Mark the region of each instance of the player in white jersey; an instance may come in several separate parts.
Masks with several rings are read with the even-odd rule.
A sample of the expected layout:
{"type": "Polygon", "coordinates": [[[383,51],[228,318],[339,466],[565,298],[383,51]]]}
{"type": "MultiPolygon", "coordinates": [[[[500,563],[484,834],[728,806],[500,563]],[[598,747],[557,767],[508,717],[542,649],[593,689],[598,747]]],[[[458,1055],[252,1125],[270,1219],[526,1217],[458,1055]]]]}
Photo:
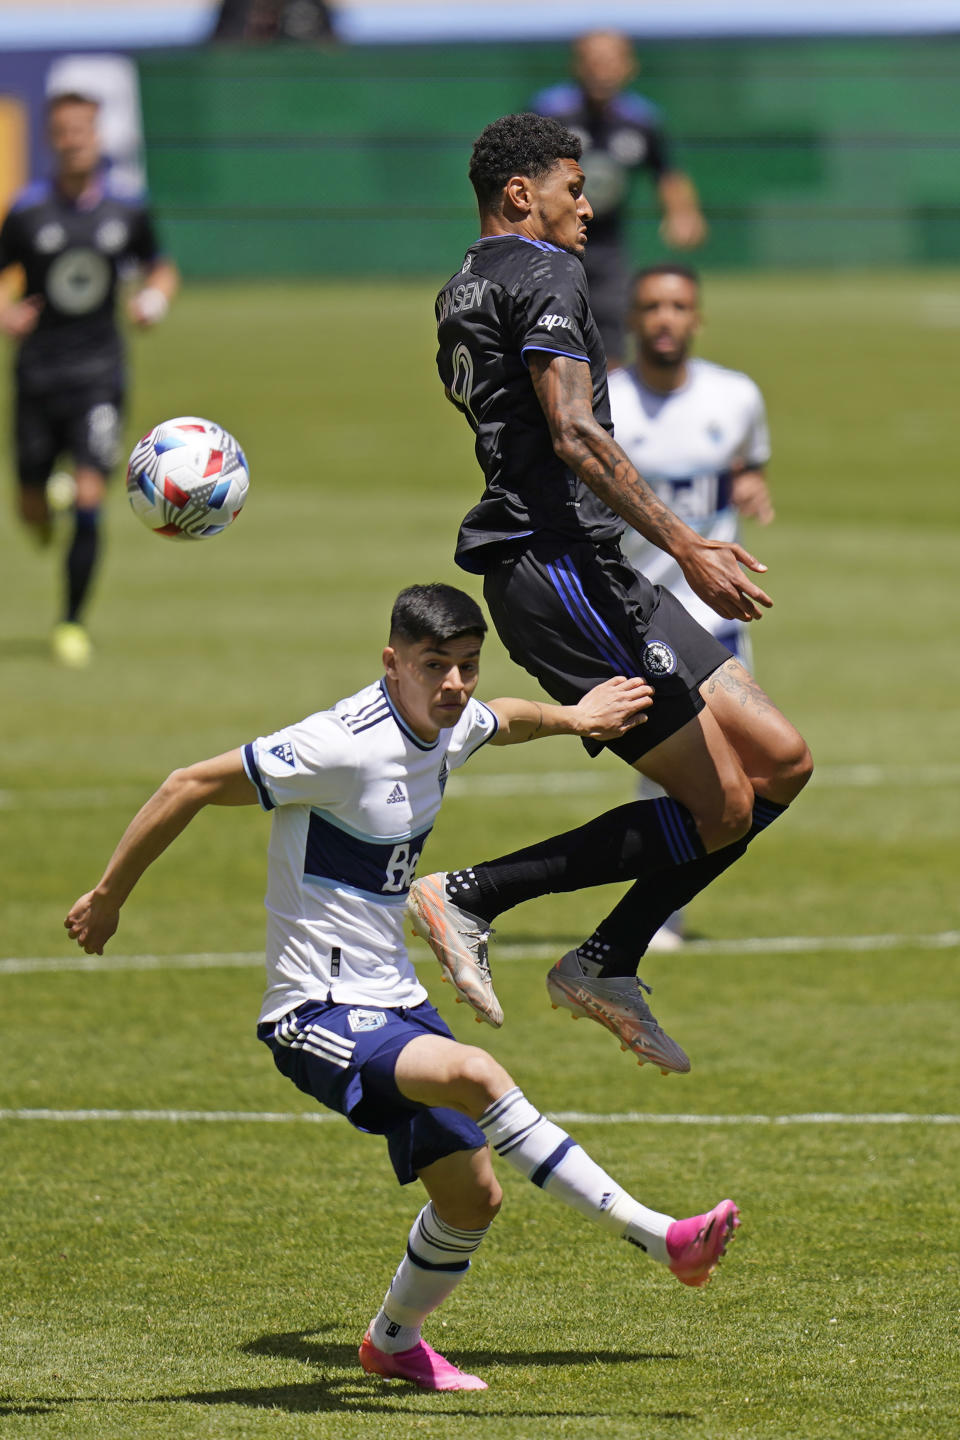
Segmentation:
{"type": "MultiPolygon", "coordinates": [[[[410,1231],[406,1252],[359,1350],[364,1370],[434,1390],[484,1389],[485,1381],[461,1371],[421,1339],[421,1324],[463,1278],[503,1198],[490,1162],[489,1146],[536,1185],[657,1259],[686,1285],[705,1285],[739,1222],[736,1205],[725,1199],[707,1213],[677,1221],[634,1200],[565,1133],[533,1107],[503,1068],[482,1049],[459,1044],[425,995],[406,953],[401,919],[419,855],[442,801],[447,776],[486,742],[509,745],[552,733],[615,738],[644,720],[653,692],[643,680],[619,677],[603,682],[571,707],[504,698],[485,705],[473,698],[486,623],[473,599],[447,585],[410,586],[394,605],[382,679],[332,709],[171,775],[130,823],[96,888],[76,900],[65,921],[67,931],[87,953],[101,953],[119,923],[119,910],[140,876],[205,805],[260,804],[274,814],[268,866],[267,990],[257,1031],[282,1073],[321,1103],[345,1115],[358,1129],[384,1135],[399,1182],[421,1179],[429,1198],[410,1231]]],[[[487,1020],[500,1024],[488,975],[487,1020]]],[[[464,994],[479,1010],[484,997],[464,994]]]]}
{"type": "MultiPolygon", "coordinates": [[[[634,280],[627,323],[636,343],[636,363],[609,376],[610,402],[617,441],[667,506],[704,537],[730,542],[738,538],[740,514],[750,514],[766,525],[774,516],[764,471],[771,454],[764,402],[759,388],[747,375],[689,355],[701,325],[699,283],[696,274],[686,266],[663,264],[641,271],[634,280]]],[[[722,618],[694,594],[673,558],[629,528],[621,543],[625,555],[648,579],[669,589],[705,628],[722,640],[736,657],[743,659],[747,641],[743,622],[722,618]]]]}
{"type": "MultiPolygon", "coordinates": [[[[763,397],[755,382],[746,375],[689,354],[701,326],[700,285],[696,272],[685,265],[666,263],[642,269],[633,279],[627,320],[637,350],[634,364],[609,375],[610,406],[617,442],[666,506],[707,539],[726,542],[739,541],[739,517],[744,513],[767,525],[775,516],[764,470],[770,458],[770,442],[763,397]]],[[[625,556],[649,581],[665,588],[743,664],[753,669],[749,629],[741,620],[723,618],[692,591],[675,559],[628,527],[620,544],[625,556]]],[[[671,949],[682,939],[682,912],[677,912],[651,940],[649,949],[671,949]]],[[[647,798],[664,792],[641,776],[639,793],[647,798]]]]}

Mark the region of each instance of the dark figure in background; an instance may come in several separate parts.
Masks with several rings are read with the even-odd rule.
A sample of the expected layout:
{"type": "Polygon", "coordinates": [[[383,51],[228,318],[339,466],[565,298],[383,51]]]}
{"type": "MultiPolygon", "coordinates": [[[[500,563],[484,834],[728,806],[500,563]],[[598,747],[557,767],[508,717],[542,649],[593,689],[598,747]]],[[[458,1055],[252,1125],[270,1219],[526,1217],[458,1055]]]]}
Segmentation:
{"type": "Polygon", "coordinates": [[[159,253],[150,216],[141,202],[114,194],[103,176],[96,101],[72,92],[53,97],[48,104],[48,139],[55,158],[54,178],[30,185],[17,197],[0,230],[0,271],[19,265],[26,276],[23,297],[0,300],[0,329],[17,343],[15,421],[20,517],[44,546],[53,536],[47,484],[59,455],[69,453],[74,467],[75,492],[66,499],[74,508],[74,532],[67,553],[63,617],[52,633],[53,654],[60,663],[76,668],[88,664],[92,647],[81,619],[98,558],[100,514],[107,478],[118,457],[124,396],[123,347],[115,315],[118,281],[127,265],[140,265],[143,282],[128,302],[128,316],[137,326],[150,327],[163,318],[179,283],[176,267],[159,253]]]}
{"type": "Polygon", "coordinates": [[[655,183],[662,214],[661,237],[671,247],[687,250],[702,244],[707,232],[695,187],[687,175],[673,167],[661,112],[644,97],[624,91],[640,68],[630,39],[616,32],[596,31],[581,36],[573,46],[573,68],[577,83],[558,85],[535,96],[531,109],[556,119],[580,138],[586,194],[593,211],[589,246],[584,261],[589,283],[591,308],[602,338],[610,370],[624,364],[628,274],[632,268],[625,254],[623,230],[630,175],[640,168],[647,171],[655,183]]]}
{"type": "Polygon", "coordinates": [[[332,9],[322,0],[223,0],[212,37],[213,41],[267,43],[273,42],[314,43],[333,39],[335,34],[332,9]]]}

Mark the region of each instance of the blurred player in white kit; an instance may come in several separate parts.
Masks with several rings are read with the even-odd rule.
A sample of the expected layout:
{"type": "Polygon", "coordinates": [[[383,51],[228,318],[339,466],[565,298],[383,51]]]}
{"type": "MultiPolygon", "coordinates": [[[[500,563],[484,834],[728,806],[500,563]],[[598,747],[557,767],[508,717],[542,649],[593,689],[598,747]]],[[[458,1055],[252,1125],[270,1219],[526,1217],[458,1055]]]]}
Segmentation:
{"type": "MultiPolygon", "coordinates": [[[[699,278],[691,267],[667,262],[640,270],[632,283],[627,321],[637,350],[634,364],[609,376],[609,393],[616,440],[665,505],[705,538],[729,542],[739,539],[740,515],[750,516],[766,526],[775,516],[764,470],[771,456],[764,401],[758,386],[748,376],[689,354],[701,326],[699,278]]],[[[625,557],[649,580],[666,588],[749,669],[753,667],[747,626],[739,620],[724,619],[693,593],[675,559],[628,526],[621,543],[625,557]]],[[[653,937],[650,949],[673,949],[682,941],[682,911],[653,937]]],[[[643,796],[663,793],[651,781],[641,779],[643,796]]]]}

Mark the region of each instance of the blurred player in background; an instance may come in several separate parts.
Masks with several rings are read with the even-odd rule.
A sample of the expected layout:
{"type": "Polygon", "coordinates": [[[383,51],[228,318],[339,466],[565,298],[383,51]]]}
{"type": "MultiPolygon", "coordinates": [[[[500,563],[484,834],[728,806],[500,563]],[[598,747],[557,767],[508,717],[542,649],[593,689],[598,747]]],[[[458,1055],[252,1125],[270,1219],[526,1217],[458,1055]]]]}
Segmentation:
{"type": "Polygon", "coordinates": [[[123,349],[115,315],[118,281],[127,264],[141,267],[142,282],[127,304],[129,319],[148,328],[163,318],[179,283],[175,266],[159,253],[150,216],[142,203],[115,195],[102,177],[96,103],[77,92],[51,97],[47,107],[49,143],[55,159],[54,178],[28,186],[15,201],[0,230],[0,271],[19,265],[26,276],[23,296],[15,299],[10,286],[0,309],[0,328],[16,342],[15,436],[20,516],[44,546],[52,539],[52,519],[46,486],[58,457],[68,453],[74,466],[73,533],[66,553],[63,613],[52,634],[53,654],[60,663],[77,668],[88,663],[92,648],[82,620],[98,558],[101,508],[108,476],[118,459],[125,388],[123,349]]]}
{"type": "Polygon", "coordinates": [[[211,39],[216,42],[273,43],[316,43],[335,39],[335,11],[323,0],[222,0],[211,39]]]}
{"type": "MultiPolygon", "coordinates": [[[[748,376],[689,355],[701,324],[699,280],[694,270],[666,262],[640,271],[632,284],[627,326],[636,345],[636,363],[609,376],[610,407],[617,442],[664,504],[707,539],[729,542],[739,540],[739,515],[751,516],[765,526],[775,517],[764,469],[771,455],[764,403],[758,387],[748,376]]],[[[742,620],[722,618],[692,591],[675,559],[634,530],[628,528],[621,543],[625,557],[651,582],[664,586],[743,664],[752,670],[749,632],[742,620]]],[[[673,949],[682,936],[682,916],[676,913],[652,939],[649,949],[673,949]]],[[[649,797],[661,792],[649,780],[641,779],[640,794],[649,797]]]]}
{"type": "Polygon", "coordinates": [[[644,169],[654,181],[662,212],[661,235],[668,246],[689,250],[702,244],[707,232],[696,190],[690,178],[673,166],[661,114],[647,99],[625,90],[640,68],[631,42],[623,33],[597,30],[580,37],[573,46],[573,68],[577,83],[560,85],[536,95],[531,107],[539,113],[556,119],[581,139],[586,194],[593,211],[589,245],[584,261],[590,287],[590,302],[611,370],[623,363],[625,355],[624,316],[630,268],[625,252],[624,229],[630,176],[644,169]]]}
{"type": "Polygon", "coordinates": [[[421,1325],[464,1278],[503,1198],[491,1164],[490,1148],[543,1191],[659,1261],[687,1286],[705,1285],[739,1222],[737,1207],[728,1199],[701,1215],[677,1221],[634,1200],[565,1132],[539,1113],[500,1065],[483,1050],[458,1043],[428,998],[407,955],[403,929],[404,904],[420,854],[443,799],[447,778],[486,743],[511,744],[550,734],[620,734],[642,722],[650,687],[626,678],[603,684],[571,708],[505,698],[485,705],[473,698],[486,622],[472,598],[448,585],[410,586],[395,601],[382,678],[327,710],[223,755],[174,772],[132,820],[96,888],[76,900],[64,925],[86,953],[100,953],[118,927],[120,908],[141,875],[205,805],[260,805],[274,816],[268,863],[267,987],[257,1032],[283,1074],[324,1106],[345,1115],[358,1129],[384,1137],[400,1184],[421,1180],[429,1198],[410,1230],[405,1254],[360,1347],[363,1369],[433,1390],[482,1390],[486,1382],[460,1370],[422,1340],[421,1325]]]}

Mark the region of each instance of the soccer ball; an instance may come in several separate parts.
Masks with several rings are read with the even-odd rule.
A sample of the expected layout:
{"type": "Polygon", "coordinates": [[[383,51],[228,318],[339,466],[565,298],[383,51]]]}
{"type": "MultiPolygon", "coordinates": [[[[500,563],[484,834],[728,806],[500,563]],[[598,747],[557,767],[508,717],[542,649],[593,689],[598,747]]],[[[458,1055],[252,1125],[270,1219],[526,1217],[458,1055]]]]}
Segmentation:
{"type": "Polygon", "coordinates": [[[139,441],[130,457],[126,482],[128,497],[134,513],[153,533],[177,540],[197,540],[221,533],[242,510],[249,488],[249,472],[244,453],[233,436],[214,423],[197,417],[180,417],[160,423],[139,441]]]}

